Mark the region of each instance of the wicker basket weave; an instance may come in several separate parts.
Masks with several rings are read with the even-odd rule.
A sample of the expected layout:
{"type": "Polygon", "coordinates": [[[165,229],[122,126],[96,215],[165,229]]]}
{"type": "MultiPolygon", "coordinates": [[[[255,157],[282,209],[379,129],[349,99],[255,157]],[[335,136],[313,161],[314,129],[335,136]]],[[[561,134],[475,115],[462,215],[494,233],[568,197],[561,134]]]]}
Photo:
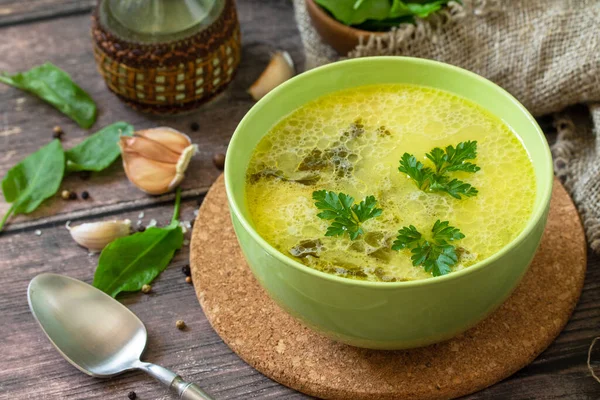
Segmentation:
{"type": "Polygon", "coordinates": [[[241,51],[239,24],[233,0],[226,0],[223,12],[212,25],[196,34],[175,42],[155,44],[144,44],[129,42],[119,38],[106,30],[99,22],[98,11],[92,16],[92,36],[94,44],[94,54],[98,69],[110,90],[132,107],[141,111],[162,114],[181,113],[197,107],[223,90],[232,79],[239,64],[241,51]]]}

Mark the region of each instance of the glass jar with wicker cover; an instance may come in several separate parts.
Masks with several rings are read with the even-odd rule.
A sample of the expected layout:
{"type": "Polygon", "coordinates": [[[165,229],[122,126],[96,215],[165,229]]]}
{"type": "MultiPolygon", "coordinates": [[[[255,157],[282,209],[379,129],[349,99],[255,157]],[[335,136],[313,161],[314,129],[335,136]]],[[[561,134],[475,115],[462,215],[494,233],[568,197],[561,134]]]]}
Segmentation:
{"type": "Polygon", "coordinates": [[[94,54],[98,69],[109,89],[130,106],[141,111],[159,114],[177,114],[196,108],[223,90],[232,79],[240,61],[240,32],[234,0],[101,0],[92,17],[92,34],[94,54]]]}

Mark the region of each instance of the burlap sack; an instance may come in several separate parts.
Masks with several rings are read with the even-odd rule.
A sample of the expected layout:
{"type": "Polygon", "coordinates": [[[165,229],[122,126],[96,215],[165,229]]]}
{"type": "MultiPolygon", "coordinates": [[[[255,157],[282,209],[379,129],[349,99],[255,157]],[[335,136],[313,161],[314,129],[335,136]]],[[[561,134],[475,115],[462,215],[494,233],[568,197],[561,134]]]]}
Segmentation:
{"type": "MultiPolygon", "coordinates": [[[[570,192],[580,211],[592,249],[600,252],[600,156],[597,138],[600,128],[600,106],[592,103],[600,100],[600,0],[463,0],[462,5],[451,2],[446,10],[425,20],[418,20],[416,25],[403,24],[383,38],[371,37],[361,42],[347,57],[357,57],[380,55],[404,55],[438,60],[464,68],[486,77],[503,87],[523,103],[534,116],[556,113],[574,104],[587,103],[594,119],[577,118],[569,113],[554,114],[559,136],[552,149],[555,159],[555,171],[570,192]]],[[[296,16],[306,55],[306,70],[341,58],[324,43],[312,26],[305,7],[305,0],[294,0],[296,16]]]]}

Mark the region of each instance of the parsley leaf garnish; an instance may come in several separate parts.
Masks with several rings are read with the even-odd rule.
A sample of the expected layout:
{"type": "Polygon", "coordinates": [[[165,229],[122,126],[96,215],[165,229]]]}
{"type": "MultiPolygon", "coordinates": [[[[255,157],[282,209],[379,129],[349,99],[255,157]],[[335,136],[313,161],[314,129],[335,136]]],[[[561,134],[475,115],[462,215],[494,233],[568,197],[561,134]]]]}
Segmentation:
{"type": "Polygon", "coordinates": [[[412,254],[411,259],[414,266],[420,266],[424,267],[425,271],[431,273],[435,276],[445,275],[451,272],[451,267],[455,265],[458,261],[458,257],[456,253],[456,247],[450,243],[461,239],[466,236],[461,233],[459,229],[449,225],[449,221],[443,221],[437,220],[432,229],[431,240],[425,239],[417,229],[412,225],[402,228],[398,231],[398,235],[392,246],[392,250],[410,249],[412,254]]]}
{"type": "Polygon", "coordinates": [[[477,195],[478,190],[469,184],[459,180],[455,179],[450,180],[448,177],[443,175],[441,176],[434,175],[431,180],[431,183],[429,189],[432,191],[440,191],[445,192],[457,199],[461,199],[461,195],[468,197],[472,197],[477,195]]]}
{"type": "Polygon", "coordinates": [[[471,162],[467,161],[476,158],[477,154],[477,141],[468,141],[466,142],[461,142],[455,147],[451,145],[444,149],[437,147],[431,150],[426,156],[434,165],[434,169],[425,166],[412,155],[408,153],[404,153],[400,161],[399,171],[408,175],[415,183],[419,190],[435,192],[445,192],[458,199],[462,198],[461,196],[469,197],[476,196],[478,192],[476,188],[465,182],[456,179],[452,179],[445,173],[459,171],[474,173],[480,170],[480,167],[471,162]]]}
{"type": "Polygon", "coordinates": [[[348,233],[352,241],[363,233],[361,223],[367,220],[381,215],[382,209],[376,208],[377,201],[374,196],[368,196],[358,204],[354,204],[354,198],[343,193],[336,194],[335,192],[324,190],[314,191],[312,197],[315,201],[315,206],[322,211],[317,216],[322,219],[334,220],[328,228],[325,236],[341,236],[348,233]]]}
{"type": "Polygon", "coordinates": [[[447,146],[445,150],[436,147],[429,153],[425,156],[435,164],[437,174],[442,174],[447,171],[462,171],[474,173],[480,170],[480,168],[474,164],[465,160],[475,159],[477,155],[477,141],[469,141],[465,142],[460,142],[455,149],[452,145],[447,146]]]}
{"type": "Polygon", "coordinates": [[[414,180],[418,188],[422,190],[426,190],[429,186],[429,182],[432,178],[433,172],[430,168],[426,167],[412,155],[408,153],[404,153],[400,161],[399,171],[407,174],[410,178],[414,180]]]}

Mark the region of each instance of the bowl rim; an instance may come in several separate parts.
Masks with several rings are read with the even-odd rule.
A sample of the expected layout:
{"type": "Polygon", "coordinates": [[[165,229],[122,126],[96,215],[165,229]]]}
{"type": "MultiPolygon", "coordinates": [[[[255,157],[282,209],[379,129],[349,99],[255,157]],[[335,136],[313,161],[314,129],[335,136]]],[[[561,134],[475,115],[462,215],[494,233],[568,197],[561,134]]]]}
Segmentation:
{"type": "Polygon", "coordinates": [[[242,119],[236,128],[228,146],[224,172],[227,197],[231,212],[238,220],[251,237],[270,255],[301,272],[336,283],[366,288],[386,289],[411,288],[440,284],[459,279],[481,271],[521,244],[532,232],[546,213],[551,199],[554,175],[552,158],[549,146],[546,138],[533,116],[529,112],[517,99],[504,89],[486,78],[465,69],[448,64],[432,60],[412,57],[398,56],[377,56],[344,60],[318,67],[300,74],[281,84],[266,95],[253,106],[242,119]],[[482,85],[490,86],[513,103],[527,118],[532,124],[537,135],[545,144],[544,148],[546,176],[547,182],[545,190],[541,194],[542,200],[541,205],[534,209],[524,228],[513,240],[489,257],[469,267],[440,276],[409,281],[391,282],[365,281],[341,277],[320,271],[305,265],[285,255],[261,237],[244,216],[232,193],[233,186],[231,173],[235,160],[228,155],[241,139],[241,132],[245,129],[251,119],[261,111],[263,105],[283,92],[293,80],[302,79],[310,79],[311,76],[339,68],[339,64],[390,62],[409,62],[424,65],[431,65],[452,70],[466,76],[482,85]]]}

